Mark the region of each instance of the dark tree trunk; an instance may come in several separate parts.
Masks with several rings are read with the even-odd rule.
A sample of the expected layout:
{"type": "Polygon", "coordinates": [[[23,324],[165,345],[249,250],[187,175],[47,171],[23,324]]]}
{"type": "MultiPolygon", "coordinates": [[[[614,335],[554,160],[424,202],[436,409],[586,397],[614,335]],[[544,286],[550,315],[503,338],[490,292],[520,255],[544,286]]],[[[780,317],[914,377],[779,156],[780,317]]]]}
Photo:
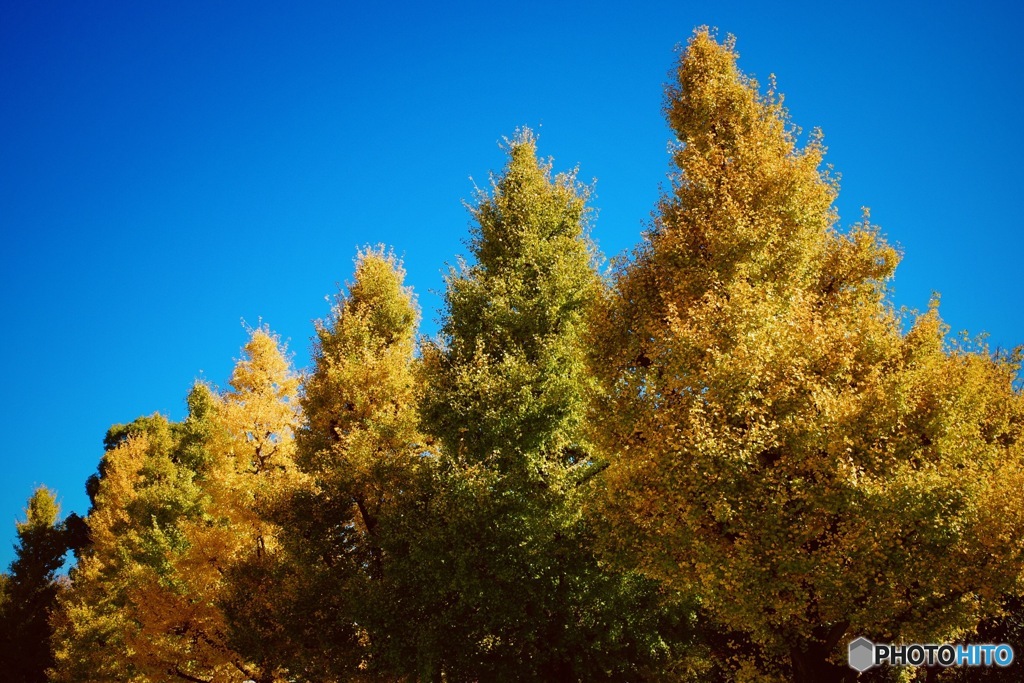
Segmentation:
{"type": "Polygon", "coordinates": [[[793,683],[851,683],[857,679],[858,673],[847,665],[839,665],[829,662],[828,658],[833,652],[849,626],[847,623],[840,623],[832,626],[815,629],[815,636],[805,649],[794,648],[790,651],[792,667],[793,683]]]}
{"type": "Polygon", "coordinates": [[[851,683],[857,679],[858,673],[848,666],[836,665],[826,660],[827,653],[820,651],[821,647],[813,647],[808,651],[791,650],[791,657],[793,676],[793,683],[851,683]]]}

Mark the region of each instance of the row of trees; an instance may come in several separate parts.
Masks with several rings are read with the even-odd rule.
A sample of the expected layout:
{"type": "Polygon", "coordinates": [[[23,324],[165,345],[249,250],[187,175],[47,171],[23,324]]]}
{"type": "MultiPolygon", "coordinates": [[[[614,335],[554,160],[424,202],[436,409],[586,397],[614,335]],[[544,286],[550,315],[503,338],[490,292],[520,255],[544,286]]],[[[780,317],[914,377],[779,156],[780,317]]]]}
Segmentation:
{"type": "MultiPolygon", "coordinates": [[[[0,590],[3,658],[14,681],[329,681],[854,680],[844,656],[845,643],[860,634],[881,641],[936,641],[1017,633],[1012,609],[1024,566],[1024,394],[1014,386],[1021,357],[949,340],[935,308],[909,319],[894,310],[885,291],[899,257],[867,219],[842,232],[833,205],[838,186],[823,168],[820,137],[798,149],[781,100],[738,72],[734,47],[700,29],[688,44],[666,98],[666,113],[678,139],[673,179],[642,245],[604,278],[587,235],[587,188],[540,159],[529,131],[509,142],[507,166],[473,205],[472,259],[449,272],[440,336],[417,344],[418,311],[399,262],[382,247],[360,252],[351,283],[316,329],[312,369],[300,378],[273,332],[254,329],[225,391],[198,382],[188,395],[188,417],[176,424],[156,414],[110,428],[98,474],[89,480],[90,512],[61,522],[52,492],[37,490],[19,527],[19,554],[0,590]],[[78,556],[67,582],[54,577],[68,547],[78,556]]],[[[872,678],[891,681],[914,674],[884,669],[872,678]]]]}

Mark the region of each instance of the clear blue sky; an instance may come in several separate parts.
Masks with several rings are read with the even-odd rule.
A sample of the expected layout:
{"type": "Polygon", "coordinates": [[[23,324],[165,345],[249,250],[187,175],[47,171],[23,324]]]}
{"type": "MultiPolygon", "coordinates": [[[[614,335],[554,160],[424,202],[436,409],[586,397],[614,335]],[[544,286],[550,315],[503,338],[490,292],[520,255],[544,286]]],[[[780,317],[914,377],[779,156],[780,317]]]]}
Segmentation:
{"type": "Polygon", "coordinates": [[[325,298],[350,276],[356,246],[383,241],[402,255],[424,310],[424,333],[435,331],[443,266],[462,251],[469,221],[461,202],[503,162],[497,142],[525,124],[539,131],[541,154],[554,156],[557,170],[579,165],[581,179],[597,178],[593,235],[609,256],[636,244],[667,172],[667,130],[660,112],[663,85],[675,59],[674,47],[704,23],[737,36],[742,68],[764,81],[774,72],[797,125],[824,130],[830,161],[843,176],[839,206],[844,225],[857,220],[862,204],[906,254],[895,282],[896,303],[923,308],[934,289],[942,293],[942,313],[954,330],[987,331],[994,346],[1024,343],[1021,188],[1024,21],[1014,3],[804,3],[672,2],[630,6],[622,2],[401,4],[215,2],[73,3],[4,2],[0,10],[0,354],[4,382],[0,410],[7,424],[0,481],[0,567],[13,558],[14,524],[34,486],[43,482],[59,492],[65,512],[87,510],[84,480],[95,471],[107,426],[157,411],[181,419],[185,393],[198,376],[223,386],[246,335],[240,321],[264,321],[289,340],[298,366],[307,366],[312,320],[328,313],[325,298]]]}

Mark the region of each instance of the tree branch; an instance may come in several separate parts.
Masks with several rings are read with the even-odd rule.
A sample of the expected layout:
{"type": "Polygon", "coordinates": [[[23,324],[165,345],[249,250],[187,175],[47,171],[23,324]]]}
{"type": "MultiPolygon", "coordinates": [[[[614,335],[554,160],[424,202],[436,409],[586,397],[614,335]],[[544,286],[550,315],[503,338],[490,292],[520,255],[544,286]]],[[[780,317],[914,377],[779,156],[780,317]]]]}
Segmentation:
{"type": "Polygon", "coordinates": [[[179,678],[189,681],[193,683],[212,683],[210,680],[202,679],[191,675],[183,671],[176,665],[172,671],[173,674],[179,678]]]}

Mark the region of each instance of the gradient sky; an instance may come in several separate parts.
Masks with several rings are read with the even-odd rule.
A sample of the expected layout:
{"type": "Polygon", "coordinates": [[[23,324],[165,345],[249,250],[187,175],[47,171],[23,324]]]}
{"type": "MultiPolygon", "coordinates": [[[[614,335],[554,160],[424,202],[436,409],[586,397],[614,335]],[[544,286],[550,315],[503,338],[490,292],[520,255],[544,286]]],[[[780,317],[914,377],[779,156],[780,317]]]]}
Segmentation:
{"type": "Polygon", "coordinates": [[[8,423],[0,490],[0,568],[13,559],[14,524],[37,483],[56,489],[66,511],[86,512],[85,479],[95,471],[108,425],[158,411],[180,420],[186,393],[197,376],[223,386],[246,335],[241,321],[267,323],[289,341],[299,368],[308,365],[312,321],[328,313],[326,298],[350,277],[357,246],[386,242],[401,254],[424,311],[423,333],[435,332],[443,268],[463,251],[469,220],[461,203],[504,162],[498,142],[525,124],[540,133],[540,153],[554,157],[557,171],[579,165],[581,180],[596,178],[594,237],[608,256],[637,244],[668,170],[668,132],[660,113],[663,85],[676,58],[674,48],[703,23],[737,36],[741,68],[764,82],[774,72],[796,125],[824,130],[829,161],[842,176],[839,208],[844,226],[856,221],[863,205],[905,254],[894,285],[896,304],[925,308],[932,290],[942,293],[941,313],[954,330],[989,333],[992,346],[1024,343],[1021,197],[1024,20],[1014,3],[757,3],[524,3],[400,4],[214,2],[9,2],[0,5],[0,359],[4,380],[0,409],[8,423]]]}

